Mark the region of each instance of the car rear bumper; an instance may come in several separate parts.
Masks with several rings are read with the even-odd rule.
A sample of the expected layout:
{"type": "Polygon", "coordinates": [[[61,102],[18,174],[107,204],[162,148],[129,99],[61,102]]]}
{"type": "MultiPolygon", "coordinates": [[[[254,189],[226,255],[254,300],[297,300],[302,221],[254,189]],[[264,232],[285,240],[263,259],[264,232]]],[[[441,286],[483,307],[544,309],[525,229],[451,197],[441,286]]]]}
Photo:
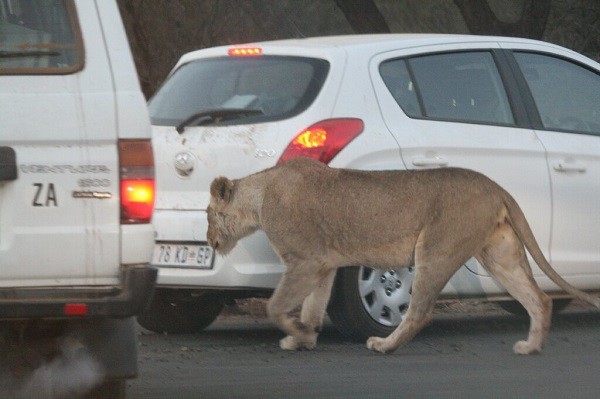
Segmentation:
{"type": "MultiPolygon", "coordinates": [[[[261,230],[239,241],[234,249],[225,256],[216,254],[212,268],[206,269],[179,267],[169,267],[154,265],[159,268],[157,287],[168,288],[222,289],[274,289],[286,267],[274,252],[266,236],[261,230]]],[[[153,216],[153,224],[156,230],[156,240],[174,244],[185,242],[194,242],[205,243],[208,224],[205,211],[198,211],[164,210],[158,209],[153,216]]]]}
{"type": "Polygon", "coordinates": [[[177,267],[162,267],[155,265],[159,270],[156,286],[166,288],[228,289],[274,289],[286,267],[272,250],[266,236],[261,232],[257,232],[239,241],[235,248],[225,256],[216,253],[212,268],[208,269],[177,267]]]}
{"type": "Polygon", "coordinates": [[[117,318],[133,316],[142,311],[149,301],[153,292],[157,275],[157,268],[142,266],[124,268],[121,278],[122,283],[121,287],[53,287],[0,289],[0,319],[60,318],[87,317],[113,317],[117,318]]]}

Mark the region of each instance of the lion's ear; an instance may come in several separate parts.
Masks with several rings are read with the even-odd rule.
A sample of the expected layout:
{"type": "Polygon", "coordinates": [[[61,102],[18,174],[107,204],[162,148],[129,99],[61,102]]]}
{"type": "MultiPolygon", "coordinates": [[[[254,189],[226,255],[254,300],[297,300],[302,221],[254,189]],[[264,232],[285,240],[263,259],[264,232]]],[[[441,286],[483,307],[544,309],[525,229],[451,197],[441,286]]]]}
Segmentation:
{"type": "Polygon", "coordinates": [[[229,179],[225,177],[219,177],[214,179],[212,183],[210,188],[210,192],[213,197],[218,199],[227,203],[231,200],[232,192],[234,186],[234,182],[229,179]]]}

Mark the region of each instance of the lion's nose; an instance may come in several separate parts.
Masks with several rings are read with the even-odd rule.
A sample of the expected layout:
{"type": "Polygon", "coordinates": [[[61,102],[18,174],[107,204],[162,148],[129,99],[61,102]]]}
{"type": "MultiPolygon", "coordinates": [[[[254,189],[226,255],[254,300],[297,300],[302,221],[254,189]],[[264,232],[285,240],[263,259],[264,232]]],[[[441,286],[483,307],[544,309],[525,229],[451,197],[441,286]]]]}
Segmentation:
{"type": "Polygon", "coordinates": [[[218,247],[218,242],[214,237],[213,231],[209,229],[207,233],[207,238],[209,245],[215,249],[218,247]]]}
{"type": "Polygon", "coordinates": [[[216,250],[217,249],[219,244],[218,241],[211,238],[209,238],[208,241],[209,245],[214,249],[216,250]]]}

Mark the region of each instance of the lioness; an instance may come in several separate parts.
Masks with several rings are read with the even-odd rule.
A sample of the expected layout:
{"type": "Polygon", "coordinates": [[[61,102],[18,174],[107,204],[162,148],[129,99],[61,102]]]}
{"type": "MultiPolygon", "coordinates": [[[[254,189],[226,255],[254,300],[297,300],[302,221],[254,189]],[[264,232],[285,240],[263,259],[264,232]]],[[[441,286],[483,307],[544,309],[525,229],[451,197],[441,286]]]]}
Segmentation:
{"type": "Polygon", "coordinates": [[[210,245],[222,254],[227,254],[240,239],[259,229],[266,233],[274,249],[286,264],[286,270],[267,306],[268,317],[289,335],[279,342],[282,349],[311,349],[315,347],[337,268],[350,265],[365,265],[373,268],[392,269],[414,265],[415,271],[410,304],[402,323],[386,338],[372,337],[366,342],[369,349],[388,353],[407,343],[431,320],[434,304],[443,287],[464,262],[473,257],[525,307],[531,319],[528,340],[515,343],[513,350],[520,355],[540,352],[550,327],[552,301],[536,284],[525,252],[524,245],[541,269],[563,290],[600,308],[600,299],[576,289],[561,278],[545,259],[519,206],[502,187],[478,172],[455,168],[415,171],[363,171],[331,168],[317,161],[299,158],[238,180],[219,177],[212,182],[207,235],[210,245]],[[289,314],[301,303],[300,319],[289,314]]]}

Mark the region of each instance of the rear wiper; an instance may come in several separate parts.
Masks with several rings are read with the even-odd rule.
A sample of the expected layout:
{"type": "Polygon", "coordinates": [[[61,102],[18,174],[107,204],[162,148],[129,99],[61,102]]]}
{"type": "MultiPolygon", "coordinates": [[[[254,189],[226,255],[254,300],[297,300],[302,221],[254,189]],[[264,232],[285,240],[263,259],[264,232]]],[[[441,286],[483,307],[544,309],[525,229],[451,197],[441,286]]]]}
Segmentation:
{"type": "Polygon", "coordinates": [[[58,51],[52,50],[45,50],[23,51],[12,51],[0,50],[0,58],[18,58],[31,57],[54,56],[58,56],[62,54],[58,51]]]}
{"type": "Polygon", "coordinates": [[[176,128],[177,132],[181,134],[184,130],[186,126],[191,126],[195,121],[194,126],[198,126],[210,123],[218,123],[225,119],[233,119],[256,115],[261,115],[264,113],[259,109],[229,108],[225,108],[223,109],[217,109],[200,111],[190,116],[181,122],[176,128]]]}

